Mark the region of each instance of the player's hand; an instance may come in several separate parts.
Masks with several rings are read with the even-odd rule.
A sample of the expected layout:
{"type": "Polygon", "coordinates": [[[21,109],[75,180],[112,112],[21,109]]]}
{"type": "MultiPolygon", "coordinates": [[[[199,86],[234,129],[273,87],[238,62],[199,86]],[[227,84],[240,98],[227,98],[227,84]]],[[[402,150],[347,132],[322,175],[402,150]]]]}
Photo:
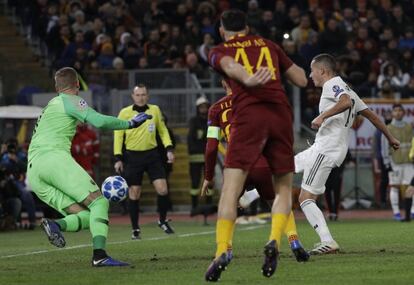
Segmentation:
{"type": "Polygon", "coordinates": [[[136,115],[129,121],[130,128],[136,128],[143,124],[146,120],[148,120],[152,118],[152,115],[151,115],[144,113],[140,113],[136,115]]]}
{"type": "Polygon", "coordinates": [[[272,74],[270,70],[266,67],[260,67],[256,72],[256,73],[246,78],[243,83],[246,87],[251,87],[260,86],[265,84],[271,80],[272,76],[272,74]]]}
{"type": "Polygon", "coordinates": [[[324,120],[324,118],[320,115],[314,119],[311,123],[311,128],[313,129],[317,129],[315,130],[319,129],[322,124],[324,120]]]}
{"type": "Polygon", "coordinates": [[[214,185],[213,186],[213,181],[205,180],[204,179],[203,184],[201,190],[200,196],[202,196],[202,197],[208,194],[209,193],[209,189],[212,189],[214,185]]]}
{"type": "Polygon", "coordinates": [[[175,159],[175,156],[173,152],[171,151],[167,151],[167,163],[172,163],[170,164],[174,163],[175,159]]]}
{"type": "Polygon", "coordinates": [[[121,161],[117,161],[114,166],[115,172],[119,174],[121,174],[123,171],[123,162],[121,161]]]}
{"type": "Polygon", "coordinates": [[[393,148],[395,150],[399,149],[400,145],[400,141],[393,137],[389,140],[389,143],[393,148]]]}

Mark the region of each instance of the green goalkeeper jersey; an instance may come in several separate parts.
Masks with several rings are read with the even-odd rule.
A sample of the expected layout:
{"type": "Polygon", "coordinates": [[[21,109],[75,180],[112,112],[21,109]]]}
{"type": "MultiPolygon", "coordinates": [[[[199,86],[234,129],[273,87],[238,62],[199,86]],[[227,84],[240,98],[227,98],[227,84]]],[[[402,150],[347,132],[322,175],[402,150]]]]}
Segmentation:
{"type": "Polygon", "coordinates": [[[57,150],[61,150],[70,153],[71,145],[73,137],[76,131],[77,122],[85,122],[89,123],[95,127],[99,128],[115,130],[120,129],[129,129],[129,122],[125,120],[121,120],[115,117],[103,115],[97,112],[93,109],[89,107],[85,100],[78,96],[61,93],[58,96],[49,101],[48,105],[44,108],[42,113],[39,117],[35,127],[29,149],[29,161],[39,153],[57,150]]]}

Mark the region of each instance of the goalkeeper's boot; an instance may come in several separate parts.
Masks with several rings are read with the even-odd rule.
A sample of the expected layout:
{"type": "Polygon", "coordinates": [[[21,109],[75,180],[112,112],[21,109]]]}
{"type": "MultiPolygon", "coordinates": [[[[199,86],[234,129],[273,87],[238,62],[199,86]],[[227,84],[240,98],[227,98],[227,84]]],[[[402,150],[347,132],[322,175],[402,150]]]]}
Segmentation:
{"type": "Polygon", "coordinates": [[[42,219],[41,224],[41,226],[48,238],[50,243],[55,246],[61,248],[65,247],[66,243],[63,234],[62,234],[59,226],[55,221],[48,219],[42,219]]]}
{"type": "Polygon", "coordinates": [[[308,261],[310,257],[309,253],[305,251],[305,250],[302,246],[299,240],[295,239],[290,242],[290,247],[298,263],[299,262],[306,262],[308,261]]]}
{"type": "Polygon", "coordinates": [[[95,260],[97,259],[92,259],[92,266],[95,267],[114,267],[129,266],[129,264],[121,261],[116,260],[108,256],[106,257],[101,259],[95,260]]]}
{"type": "Polygon", "coordinates": [[[264,248],[264,262],[262,268],[262,272],[263,276],[267,277],[271,277],[274,273],[276,271],[279,254],[279,252],[277,248],[277,244],[275,240],[272,240],[268,242],[264,248]]]}
{"type": "Polygon", "coordinates": [[[205,276],[205,280],[208,282],[217,282],[220,278],[222,271],[225,271],[229,262],[228,259],[227,253],[223,253],[220,257],[214,260],[213,261],[208,268],[206,273],[205,276]]]}
{"type": "Polygon", "coordinates": [[[316,247],[309,252],[311,255],[330,254],[339,252],[340,248],[336,241],[332,240],[333,241],[317,243],[315,246],[316,247]]]}
{"type": "Polygon", "coordinates": [[[168,220],[164,220],[166,221],[158,221],[158,226],[167,234],[174,234],[174,232],[173,228],[169,225],[168,220]]]}

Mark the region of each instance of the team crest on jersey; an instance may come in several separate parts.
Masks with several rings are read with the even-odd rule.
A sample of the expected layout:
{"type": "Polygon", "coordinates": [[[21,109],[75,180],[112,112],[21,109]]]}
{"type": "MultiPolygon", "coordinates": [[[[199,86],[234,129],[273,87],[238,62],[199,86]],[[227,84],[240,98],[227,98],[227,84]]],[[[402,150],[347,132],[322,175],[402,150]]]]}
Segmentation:
{"type": "Polygon", "coordinates": [[[337,97],[340,93],[344,91],[345,90],[339,87],[341,86],[337,85],[334,85],[332,88],[332,89],[334,93],[334,97],[337,97]]]}
{"type": "Polygon", "coordinates": [[[83,110],[87,108],[88,106],[87,102],[83,99],[80,99],[78,103],[78,106],[80,110],[83,110]]]}
{"type": "Polygon", "coordinates": [[[150,123],[149,125],[148,123],[148,131],[151,133],[155,131],[155,124],[154,123],[150,123]]]}

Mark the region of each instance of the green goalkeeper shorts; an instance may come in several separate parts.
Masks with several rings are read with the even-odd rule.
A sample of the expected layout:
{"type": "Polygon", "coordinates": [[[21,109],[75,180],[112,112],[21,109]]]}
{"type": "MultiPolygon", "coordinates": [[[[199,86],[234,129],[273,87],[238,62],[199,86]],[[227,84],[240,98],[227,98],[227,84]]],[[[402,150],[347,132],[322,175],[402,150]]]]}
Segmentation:
{"type": "Polygon", "coordinates": [[[50,152],[40,153],[29,161],[27,173],[29,184],[37,196],[43,201],[61,213],[66,216],[64,209],[75,203],[79,203],[86,199],[91,192],[99,191],[99,188],[94,181],[84,169],[74,160],[70,154],[63,151],[48,151],[50,152]]]}

